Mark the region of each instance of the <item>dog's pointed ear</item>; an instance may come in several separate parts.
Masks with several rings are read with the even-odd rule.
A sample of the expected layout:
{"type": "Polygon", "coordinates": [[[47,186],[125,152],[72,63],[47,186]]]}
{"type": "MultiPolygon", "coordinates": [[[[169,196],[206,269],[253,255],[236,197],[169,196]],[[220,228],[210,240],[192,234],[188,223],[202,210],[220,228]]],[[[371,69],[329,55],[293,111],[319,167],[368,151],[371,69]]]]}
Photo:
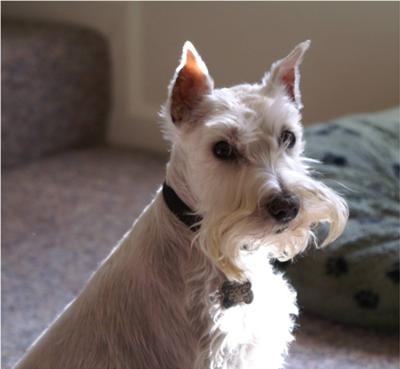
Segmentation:
{"type": "Polygon", "coordinates": [[[264,83],[267,92],[277,88],[283,88],[285,93],[296,106],[298,109],[302,108],[300,91],[299,87],[300,79],[299,67],[305,54],[311,43],[310,39],[299,44],[284,58],[278,61],[273,64],[269,73],[267,73],[263,80],[263,85],[264,83]]]}
{"type": "Polygon", "coordinates": [[[183,47],[181,61],[170,84],[169,93],[170,114],[173,122],[177,125],[186,120],[190,119],[191,114],[205,95],[210,93],[213,88],[213,81],[209,74],[205,64],[191,42],[186,41],[183,47]]]}

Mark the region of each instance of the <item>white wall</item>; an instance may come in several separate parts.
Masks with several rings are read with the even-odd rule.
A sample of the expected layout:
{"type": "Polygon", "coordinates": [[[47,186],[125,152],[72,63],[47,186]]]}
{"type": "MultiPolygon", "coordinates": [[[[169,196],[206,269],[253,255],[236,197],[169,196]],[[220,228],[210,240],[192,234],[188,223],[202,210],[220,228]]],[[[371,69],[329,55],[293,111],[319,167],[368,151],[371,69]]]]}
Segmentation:
{"type": "Polygon", "coordinates": [[[258,80],[274,60],[283,56],[298,42],[309,38],[314,42],[302,68],[302,89],[304,106],[304,120],[306,124],[349,113],[379,110],[399,104],[399,2],[306,2],[205,2],[201,3],[179,2],[73,2],[33,3],[9,2],[2,4],[3,16],[10,14],[69,21],[87,25],[101,31],[109,38],[112,50],[114,80],[113,85],[114,109],[107,138],[113,144],[143,148],[158,151],[165,150],[157,124],[157,112],[166,95],[166,87],[177,63],[181,46],[186,39],[193,41],[205,60],[217,86],[231,85],[240,82],[258,80]]]}

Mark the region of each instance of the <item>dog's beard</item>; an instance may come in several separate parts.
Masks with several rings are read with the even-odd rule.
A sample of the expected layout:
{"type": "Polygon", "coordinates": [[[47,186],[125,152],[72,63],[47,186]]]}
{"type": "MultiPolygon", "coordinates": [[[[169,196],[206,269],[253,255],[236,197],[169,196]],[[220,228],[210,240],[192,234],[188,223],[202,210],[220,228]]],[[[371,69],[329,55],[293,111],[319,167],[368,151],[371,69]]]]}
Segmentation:
{"type": "MultiPolygon", "coordinates": [[[[301,207],[299,213],[295,219],[286,225],[279,224],[260,215],[260,211],[254,209],[258,206],[251,206],[251,202],[247,200],[236,202],[236,207],[232,206],[224,211],[214,211],[209,213],[204,217],[201,228],[196,238],[203,250],[229,279],[242,281],[245,277],[245,271],[241,259],[242,252],[253,251],[262,246],[267,247],[270,257],[283,261],[291,259],[305,249],[310,243],[321,248],[337,239],[343,231],[348,217],[348,209],[344,200],[332,190],[320,182],[309,179],[303,181],[302,185],[292,186],[291,190],[301,199],[301,207]],[[317,226],[322,223],[329,223],[329,233],[320,245],[314,233],[317,226]]],[[[235,205],[234,200],[230,205],[235,205]]]]}

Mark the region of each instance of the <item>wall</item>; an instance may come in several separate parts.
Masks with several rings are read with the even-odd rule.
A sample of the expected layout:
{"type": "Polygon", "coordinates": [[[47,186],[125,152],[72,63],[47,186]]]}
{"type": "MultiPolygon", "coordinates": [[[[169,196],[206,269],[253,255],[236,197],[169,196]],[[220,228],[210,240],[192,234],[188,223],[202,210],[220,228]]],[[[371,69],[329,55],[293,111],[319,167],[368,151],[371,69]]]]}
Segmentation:
{"type": "Polygon", "coordinates": [[[313,43],[302,67],[302,89],[304,108],[304,120],[306,124],[329,119],[344,114],[378,110],[399,104],[399,2],[232,2],[157,2],[139,3],[128,2],[10,3],[2,3],[3,15],[13,14],[35,18],[40,17],[81,23],[100,30],[109,38],[112,49],[114,80],[113,84],[114,110],[110,123],[108,139],[113,144],[143,148],[161,152],[166,151],[157,124],[157,112],[166,95],[166,87],[177,64],[182,44],[187,38],[193,42],[205,60],[214,79],[217,87],[245,81],[258,81],[274,60],[284,56],[296,43],[309,38],[313,43]]]}

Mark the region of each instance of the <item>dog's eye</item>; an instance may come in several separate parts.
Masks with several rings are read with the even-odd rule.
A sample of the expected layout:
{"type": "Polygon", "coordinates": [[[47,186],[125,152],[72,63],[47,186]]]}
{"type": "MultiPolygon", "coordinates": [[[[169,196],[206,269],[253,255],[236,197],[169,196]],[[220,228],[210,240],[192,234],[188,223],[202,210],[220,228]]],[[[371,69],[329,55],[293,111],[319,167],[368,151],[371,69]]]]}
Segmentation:
{"type": "Polygon", "coordinates": [[[213,147],[213,153],[216,158],[223,160],[232,160],[236,158],[235,152],[233,148],[228,142],[224,141],[218,141],[213,147]]]}
{"type": "Polygon", "coordinates": [[[290,149],[293,148],[296,142],[296,138],[294,133],[293,132],[288,130],[283,130],[285,131],[282,131],[279,142],[281,146],[285,146],[285,147],[290,149]]]}

